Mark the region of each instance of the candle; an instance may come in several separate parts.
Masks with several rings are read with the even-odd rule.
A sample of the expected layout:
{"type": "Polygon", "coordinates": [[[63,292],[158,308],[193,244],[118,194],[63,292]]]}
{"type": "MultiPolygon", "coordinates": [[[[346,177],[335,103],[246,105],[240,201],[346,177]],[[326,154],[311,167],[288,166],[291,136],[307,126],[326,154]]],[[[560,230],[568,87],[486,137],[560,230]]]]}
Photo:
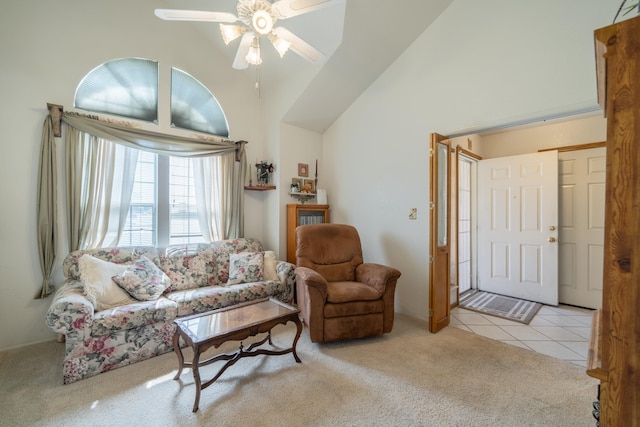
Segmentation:
{"type": "Polygon", "coordinates": [[[315,171],[315,175],[317,178],[318,172],[318,161],[316,158],[315,171]]]}

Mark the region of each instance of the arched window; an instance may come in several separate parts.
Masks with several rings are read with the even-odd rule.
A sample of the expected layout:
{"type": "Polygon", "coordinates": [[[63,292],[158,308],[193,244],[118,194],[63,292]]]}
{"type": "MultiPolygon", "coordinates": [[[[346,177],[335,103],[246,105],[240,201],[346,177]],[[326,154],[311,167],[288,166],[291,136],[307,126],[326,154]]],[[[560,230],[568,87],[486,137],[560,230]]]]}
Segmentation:
{"type": "MultiPolygon", "coordinates": [[[[110,114],[156,123],[158,122],[159,71],[157,62],[139,58],[125,58],[106,62],[95,68],[84,77],[77,88],[74,101],[74,106],[85,110],[110,114]]],[[[228,124],[222,108],[216,99],[204,85],[186,72],[171,67],[171,98],[170,109],[171,125],[179,128],[212,134],[227,138],[229,134],[228,124]]]]}
{"type": "Polygon", "coordinates": [[[224,114],[218,102],[205,86],[187,73],[176,68],[171,68],[171,124],[179,128],[190,129],[225,137],[229,137],[228,125],[224,114]]]}
{"type": "Polygon", "coordinates": [[[158,63],[150,60],[135,58],[127,58],[114,60],[104,63],[90,71],[82,80],[77,88],[74,100],[74,106],[81,109],[127,117],[157,123],[158,115],[158,63]]]}
{"type": "MultiPolygon", "coordinates": [[[[106,62],[95,68],[84,77],[76,90],[74,107],[90,111],[115,115],[157,124],[159,117],[171,117],[171,126],[220,136],[225,138],[229,136],[227,120],[219,103],[207,88],[188,73],[175,68],[171,68],[170,91],[169,115],[159,113],[159,88],[166,83],[160,80],[159,66],[156,61],[138,58],[124,58],[106,62]]],[[[135,177],[127,219],[118,244],[123,246],[138,245],[153,245],[162,246],[175,243],[191,243],[204,241],[199,225],[195,194],[195,186],[192,161],[187,158],[171,157],[140,151],[137,158],[135,177]]]]}

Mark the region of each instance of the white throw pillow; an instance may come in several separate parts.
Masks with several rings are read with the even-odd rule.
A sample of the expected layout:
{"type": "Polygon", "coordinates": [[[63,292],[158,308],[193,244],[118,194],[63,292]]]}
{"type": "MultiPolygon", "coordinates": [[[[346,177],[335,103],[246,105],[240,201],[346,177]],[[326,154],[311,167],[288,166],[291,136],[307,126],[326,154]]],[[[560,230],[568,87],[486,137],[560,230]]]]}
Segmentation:
{"type": "Polygon", "coordinates": [[[274,251],[264,251],[264,268],[263,270],[264,280],[278,280],[278,275],[276,269],[277,260],[274,251]]]}
{"type": "Polygon", "coordinates": [[[227,283],[229,285],[244,283],[250,283],[263,280],[264,252],[242,252],[242,253],[229,254],[229,277],[227,283]]]}
{"type": "Polygon", "coordinates": [[[84,288],[84,294],[92,303],[96,311],[100,311],[109,308],[130,304],[137,301],[133,298],[113,281],[112,277],[123,273],[128,267],[128,265],[111,263],[94,257],[85,253],[79,260],[80,278],[84,288]]]}

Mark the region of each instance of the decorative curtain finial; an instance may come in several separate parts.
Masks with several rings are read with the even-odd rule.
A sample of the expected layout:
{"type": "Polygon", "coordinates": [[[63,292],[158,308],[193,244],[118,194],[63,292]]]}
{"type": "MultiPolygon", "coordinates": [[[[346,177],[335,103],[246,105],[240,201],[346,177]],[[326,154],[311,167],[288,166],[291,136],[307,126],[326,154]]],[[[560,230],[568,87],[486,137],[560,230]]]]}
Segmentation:
{"type": "Polygon", "coordinates": [[[244,152],[245,148],[245,145],[249,142],[244,140],[240,140],[240,141],[235,142],[236,146],[236,154],[235,159],[238,163],[242,160],[242,156],[244,152]]]}
{"type": "Polygon", "coordinates": [[[52,128],[54,137],[61,137],[61,120],[63,111],[63,107],[62,105],[47,103],[47,107],[52,120],[52,128]]]}

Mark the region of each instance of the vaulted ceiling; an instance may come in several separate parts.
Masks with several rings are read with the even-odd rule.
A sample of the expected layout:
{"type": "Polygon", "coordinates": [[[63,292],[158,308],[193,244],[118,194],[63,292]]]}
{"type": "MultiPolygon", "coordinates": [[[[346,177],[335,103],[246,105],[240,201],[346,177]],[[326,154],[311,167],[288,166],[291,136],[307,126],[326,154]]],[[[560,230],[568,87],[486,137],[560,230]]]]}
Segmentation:
{"type": "MultiPolygon", "coordinates": [[[[326,62],[312,65],[291,52],[281,59],[269,45],[262,48],[263,63],[260,67],[260,80],[263,88],[275,87],[302,74],[310,76],[309,83],[302,91],[283,119],[287,123],[322,133],[419,37],[454,0],[335,0],[335,4],[313,12],[278,22],[326,55],[326,62]]],[[[236,0],[167,0],[168,8],[217,11],[236,13],[236,0]]],[[[181,23],[176,25],[193,25],[210,39],[212,44],[226,56],[230,68],[236,52],[238,41],[232,42],[226,47],[223,43],[218,25],[214,23],[181,23]]],[[[251,68],[240,72],[245,73],[252,79],[256,73],[251,68]]]]}

